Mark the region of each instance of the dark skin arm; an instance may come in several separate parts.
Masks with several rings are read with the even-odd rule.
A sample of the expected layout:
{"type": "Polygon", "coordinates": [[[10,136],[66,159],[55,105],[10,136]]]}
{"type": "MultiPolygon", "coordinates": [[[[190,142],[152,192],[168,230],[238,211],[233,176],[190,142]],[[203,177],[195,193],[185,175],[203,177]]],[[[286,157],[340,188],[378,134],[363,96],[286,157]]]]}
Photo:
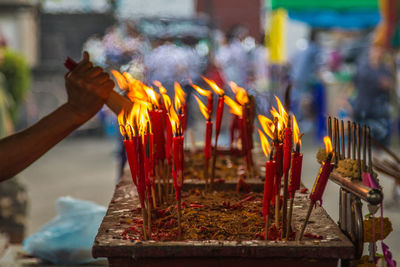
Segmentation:
{"type": "Polygon", "coordinates": [[[105,102],[114,86],[113,82],[110,78],[108,74],[98,67],[93,67],[89,59],[89,55],[85,52],[82,60],[74,70],[65,75],[65,82],[68,98],[67,102],[32,126],[15,134],[0,140],[0,182],[12,177],[30,165],[73,131],[87,121],[99,111],[105,102]]]}

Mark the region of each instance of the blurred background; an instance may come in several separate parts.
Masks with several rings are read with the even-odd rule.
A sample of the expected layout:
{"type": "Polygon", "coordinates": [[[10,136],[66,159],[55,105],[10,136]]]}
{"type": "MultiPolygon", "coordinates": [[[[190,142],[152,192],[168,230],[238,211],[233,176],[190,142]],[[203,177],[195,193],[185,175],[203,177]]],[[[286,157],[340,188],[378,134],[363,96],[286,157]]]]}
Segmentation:
{"type": "MultiPolygon", "coordinates": [[[[127,71],[135,78],[150,84],[155,80],[160,80],[172,96],[173,81],[178,81],[188,94],[189,110],[189,125],[196,141],[201,142],[204,133],[203,120],[193,99],[189,80],[203,87],[202,75],[215,80],[221,87],[228,88],[229,81],[233,81],[256,97],[257,114],[267,114],[276,95],[283,99],[286,87],[291,83],[291,109],[299,122],[301,132],[305,132],[303,150],[305,157],[302,179],[307,187],[312,187],[319,166],[314,157],[326,131],[326,116],[330,115],[370,125],[373,137],[398,154],[399,149],[398,140],[399,118],[398,113],[399,87],[397,82],[399,58],[396,51],[398,45],[397,12],[389,14],[374,0],[323,1],[311,0],[169,0],[167,5],[163,0],[0,0],[0,138],[33,124],[66,101],[64,82],[65,69],[63,63],[67,56],[79,61],[84,50],[89,52],[94,63],[108,70],[127,71]]],[[[13,242],[18,243],[56,215],[54,203],[58,197],[66,195],[88,200],[107,206],[110,200],[121,171],[121,140],[115,115],[105,107],[100,113],[13,180],[0,184],[0,230],[7,233],[13,242]]],[[[400,250],[399,212],[400,190],[395,177],[380,175],[385,193],[386,215],[392,219],[394,231],[387,239],[397,260],[400,250]]],[[[323,205],[336,222],[338,218],[338,187],[330,182],[323,205]]],[[[225,119],[221,145],[229,144],[229,120],[225,119]]]]}

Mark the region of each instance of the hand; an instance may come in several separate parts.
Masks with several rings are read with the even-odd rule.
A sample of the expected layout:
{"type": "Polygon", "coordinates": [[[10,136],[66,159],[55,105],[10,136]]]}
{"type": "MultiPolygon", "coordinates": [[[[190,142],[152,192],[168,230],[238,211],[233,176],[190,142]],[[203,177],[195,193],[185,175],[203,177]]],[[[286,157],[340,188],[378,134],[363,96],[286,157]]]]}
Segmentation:
{"type": "Polygon", "coordinates": [[[89,54],[85,51],[82,59],[74,70],[65,74],[65,82],[68,98],[66,106],[76,115],[76,119],[78,123],[84,123],[98,112],[108,98],[110,93],[114,87],[114,83],[110,78],[108,74],[104,72],[102,68],[93,66],[89,59],[89,54]]]}

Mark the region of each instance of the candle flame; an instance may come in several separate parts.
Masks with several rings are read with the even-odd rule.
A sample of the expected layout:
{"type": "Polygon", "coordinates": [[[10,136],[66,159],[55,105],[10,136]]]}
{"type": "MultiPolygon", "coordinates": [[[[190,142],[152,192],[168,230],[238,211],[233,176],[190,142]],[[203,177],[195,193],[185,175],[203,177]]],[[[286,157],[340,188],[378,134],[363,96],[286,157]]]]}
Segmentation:
{"type": "Polygon", "coordinates": [[[120,113],[118,115],[118,119],[119,129],[121,133],[122,136],[126,137],[125,122],[125,112],[123,108],[120,113]]]}
{"type": "Polygon", "coordinates": [[[174,104],[175,108],[175,109],[179,111],[180,110],[182,106],[180,98],[175,94],[174,104]]]}
{"type": "Polygon", "coordinates": [[[201,112],[207,121],[208,119],[209,121],[210,115],[208,111],[208,109],[195,94],[194,96],[195,98],[198,103],[199,107],[199,108],[201,112]]]}
{"type": "Polygon", "coordinates": [[[229,106],[230,107],[230,111],[231,113],[236,115],[240,117],[243,115],[242,108],[237,102],[233,100],[229,97],[228,96],[224,96],[224,100],[225,104],[229,106]]]}
{"type": "Polygon", "coordinates": [[[168,114],[168,115],[170,119],[172,131],[175,136],[177,132],[180,127],[180,121],[178,116],[176,112],[173,107],[174,106],[170,106],[170,108],[168,114]]]}
{"type": "Polygon", "coordinates": [[[170,97],[166,94],[162,94],[164,105],[167,111],[168,110],[169,110],[172,104],[170,97]]]}
{"type": "Polygon", "coordinates": [[[264,153],[264,154],[268,159],[271,150],[267,137],[264,135],[260,129],[258,129],[258,131],[261,143],[262,149],[264,153]]]}
{"type": "MultiPolygon", "coordinates": [[[[279,116],[274,115],[274,117],[278,117],[282,124],[282,126],[287,127],[288,119],[289,121],[289,116],[286,111],[281,102],[277,96],[275,96],[276,102],[278,104],[279,116]]],[[[273,113],[277,113],[277,112],[275,108],[272,109],[276,112],[273,113]]]]}
{"type": "Polygon", "coordinates": [[[211,91],[203,89],[200,87],[196,85],[191,83],[191,85],[200,95],[208,97],[213,93],[211,91]]]}
{"type": "Polygon", "coordinates": [[[293,136],[294,144],[299,144],[300,147],[301,145],[301,139],[299,137],[300,133],[297,121],[294,115],[293,116],[293,136]]]}
{"type": "Polygon", "coordinates": [[[153,84],[159,88],[160,95],[161,94],[166,94],[167,92],[167,91],[160,81],[156,81],[158,80],[154,81],[153,80],[153,84]]]}
{"type": "Polygon", "coordinates": [[[244,88],[240,87],[235,83],[231,81],[229,84],[232,90],[235,94],[236,101],[240,103],[242,105],[244,105],[249,102],[249,100],[247,92],[244,88]]]}
{"type": "Polygon", "coordinates": [[[174,84],[175,96],[179,98],[179,101],[183,104],[185,104],[186,100],[186,94],[178,82],[175,81],[174,84]]]}
{"type": "Polygon", "coordinates": [[[133,102],[136,100],[147,100],[147,95],[144,89],[144,87],[145,85],[140,81],[132,77],[129,73],[125,72],[123,74],[128,84],[129,89],[127,95],[129,99],[133,102]]]}
{"type": "Polygon", "coordinates": [[[125,124],[125,111],[123,108],[120,113],[118,115],[118,122],[121,127],[121,125],[124,126],[125,124]]]}
{"type": "Polygon", "coordinates": [[[281,102],[277,96],[275,96],[275,98],[277,102],[279,112],[282,122],[286,128],[287,125],[288,119],[288,116],[289,118],[288,114],[284,108],[284,107],[281,102]]]}
{"type": "Polygon", "coordinates": [[[238,86],[235,82],[231,81],[230,80],[229,85],[233,93],[236,95],[238,91],[238,86]]]}
{"type": "Polygon", "coordinates": [[[128,89],[128,85],[127,81],[123,75],[116,70],[111,70],[112,73],[118,85],[121,90],[125,90],[128,89]]]}
{"type": "Polygon", "coordinates": [[[214,92],[220,96],[223,96],[224,94],[224,90],[219,87],[214,81],[210,80],[205,77],[202,76],[202,77],[207,84],[211,87],[214,92]]]}
{"type": "Polygon", "coordinates": [[[265,133],[266,133],[272,140],[274,137],[273,133],[275,128],[273,121],[272,121],[266,117],[262,115],[258,115],[258,119],[265,133]]]}
{"type": "Polygon", "coordinates": [[[147,105],[143,103],[140,103],[138,104],[139,108],[138,107],[137,121],[138,131],[140,135],[143,135],[147,133],[151,133],[151,128],[150,117],[148,112],[147,105]]]}
{"type": "Polygon", "coordinates": [[[159,106],[158,98],[159,98],[158,94],[156,93],[152,87],[145,86],[144,89],[148,97],[149,102],[158,108],[159,106]]]}
{"type": "Polygon", "coordinates": [[[323,141],[324,141],[327,154],[331,153],[333,149],[332,148],[332,144],[330,138],[327,136],[326,135],[323,139],[323,141]]]}

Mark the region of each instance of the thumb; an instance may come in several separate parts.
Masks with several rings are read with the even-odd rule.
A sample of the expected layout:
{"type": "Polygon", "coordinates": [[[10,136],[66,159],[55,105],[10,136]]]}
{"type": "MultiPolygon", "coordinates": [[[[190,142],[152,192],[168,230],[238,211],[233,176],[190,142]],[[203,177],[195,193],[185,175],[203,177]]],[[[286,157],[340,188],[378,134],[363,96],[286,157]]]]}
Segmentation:
{"type": "Polygon", "coordinates": [[[89,53],[86,51],[85,52],[84,50],[83,55],[84,60],[89,61],[90,59],[89,53]]]}

